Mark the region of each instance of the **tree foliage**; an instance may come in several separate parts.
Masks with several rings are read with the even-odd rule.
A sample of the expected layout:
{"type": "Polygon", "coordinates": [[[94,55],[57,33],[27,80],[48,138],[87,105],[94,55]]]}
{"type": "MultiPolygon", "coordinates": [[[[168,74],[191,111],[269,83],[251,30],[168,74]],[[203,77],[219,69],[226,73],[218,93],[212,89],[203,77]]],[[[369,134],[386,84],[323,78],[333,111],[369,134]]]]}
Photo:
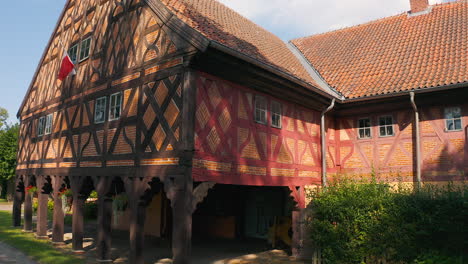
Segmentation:
{"type": "Polygon", "coordinates": [[[16,124],[11,126],[7,126],[2,130],[0,130],[0,181],[4,181],[8,180],[14,176],[15,172],[18,141],[19,126],[16,124]]]}
{"type": "Polygon", "coordinates": [[[7,110],[4,108],[0,107],[0,129],[2,129],[6,124],[6,122],[9,116],[7,110]]]}
{"type": "Polygon", "coordinates": [[[323,192],[316,195],[310,205],[313,217],[310,223],[311,237],[315,244],[322,249],[322,254],[327,263],[353,264],[372,263],[371,257],[384,258],[395,263],[416,263],[420,264],[439,263],[462,263],[463,256],[467,250],[468,199],[466,186],[456,188],[450,185],[443,187],[425,186],[419,191],[406,190],[402,188],[395,190],[385,183],[369,182],[356,182],[348,180],[332,185],[323,192]]]}

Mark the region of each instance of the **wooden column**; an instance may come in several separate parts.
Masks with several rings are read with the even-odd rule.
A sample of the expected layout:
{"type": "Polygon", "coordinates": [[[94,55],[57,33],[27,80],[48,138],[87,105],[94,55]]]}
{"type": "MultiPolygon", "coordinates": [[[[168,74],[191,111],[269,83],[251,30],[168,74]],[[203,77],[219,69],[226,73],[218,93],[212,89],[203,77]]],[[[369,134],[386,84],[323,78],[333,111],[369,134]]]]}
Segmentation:
{"type": "Polygon", "coordinates": [[[97,256],[99,262],[112,262],[111,257],[111,234],[112,204],[112,200],[111,198],[101,194],[102,195],[98,194],[98,226],[97,249],[97,256]]]}
{"type": "Polygon", "coordinates": [[[301,215],[301,211],[299,210],[294,210],[292,213],[292,229],[293,233],[292,238],[292,253],[293,257],[298,258],[300,258],[302,254],[302,247],[303,249],[302,240],[301,215]]]}
{"type": "Polygon", "coordinates": [[[173,254],[173,258],[174,264],[186,264],[190,263],[191,247],[192,225],[192,214],[191,191],[190,193],[185,190],[175,190],[174,198],[171,202],[172,206],[173,224],[172,250],[173,254]]]}
{"type": "Polygon", "coordinates": [[[54,202],[53,219],[53,221],[52,242],[58,244],[62,244],[64,241],[64,215],[62,203],[62,198],[63,197],[59,196],[60,190],[62,183],[62,178],[58,176],[55,176],[53,184],[54,184],[53,193],[54,202]]]}
{"type": "Polygon", "coordinates": [[[86,197],[74,191],[73,196],[73,202],[72,209],[73,207],[72,224],[72,247],[74,251],[79,253],[83,251],[83,243],[84,221],[84,214],[83,214],[86,197]]]}
{"type": "Polygon", "coordinates": [[[32,221],[32,216],[33,212],[32,205],[32,194],[28,193],[30,192],[25,192],[24,209],[24,231],[27,232],[33,232],[32,221]]]}
{"type": "Polygon", "coordinates": [[[130,220],[130,263],[135,264],[144,264],[144,258],[143,254],[144,248],[144,231],[146,215],[146,206],[138,201],[137,199],[136,202],[130,202],[130,213],[131,211],[130,220]]]}
{"type": "MultiPolygon", "coordinates": [[[[41,188],[38,187],[38,198],[37,219],[37,230],[36,237],[40,239],[46,239],[48,238],[47,233],[47,222],[48,200],[48,194],[43,193],[41,189],[41,188]]],[[[38,186],[42,187],[42,184],[38,186]]]]}
{"type": "Polygon", "coordinates": [[[19,190],[18,181],[15,187],[15,189],[14,200],[12,214],[13,225],[14,227],[18,227],[21,226],[21,207],[23,199],[24,194],[24,186],[20,186],[23,190],[19,190]]]}

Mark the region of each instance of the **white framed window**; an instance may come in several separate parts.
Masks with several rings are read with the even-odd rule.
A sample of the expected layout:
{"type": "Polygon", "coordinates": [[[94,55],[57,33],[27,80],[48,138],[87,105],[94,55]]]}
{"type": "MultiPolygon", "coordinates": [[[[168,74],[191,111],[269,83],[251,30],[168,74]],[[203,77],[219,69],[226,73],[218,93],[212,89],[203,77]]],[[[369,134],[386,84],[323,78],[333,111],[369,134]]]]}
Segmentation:
{"type": "Polygon", "coordinates": [[[255,109],[254,118],[257,123],[266,124],[267,122],[267,108],[266,99],[262,96],[257,96],[259,95],[255,96],[255,100],[254,105],[255,103],[255,109]]]}
{"type": "Polygon", "coordinates": [[[51,134],[52,130],[52,124],[53,118],[53,114],[50,114],[46,116],[45,126],[44,133],[46,135],[51,134]]]}
{"type": "Polygon", "coordinates": [[[68,54],[71,60],[74,64],[77,62],[78,56],[78,44],[73,45],[70,49],[69,48],[68,54]]]}
{"type": "Polygon", "coordinates": [[[372,137],[371,132],[371,122],[370,118],[362,118],[358,120],[358,138],[361,139],[367,139],[372,137]]]}
{"type": "Polygon", "coordinates": [[[383,116],[379,117],[379,133],[380,137],[385,137],[392,136],[394,135],[393,122],[393,117],[391,116],[383,116]]]}
{"type": "Polygon", "coordinates": [[[91,37],[88,37],[81,42],[80,47],[80,54],[79,58],[80,62],[85,60],[88,58],[89,58],[91,42],[91,37]]]}
{"type": "Polygon", "coordinates": [[[102,123],[104,122],[106,118],[105,115],[106,111],[107,97],[104,96],[104,97],[97,98],[95,102],[95,108],[94,119],[94,123],[99,124],[97,123],[102,123]]]}
{"type": "Polygon", "coordinates": [[[446,126],[446,131],[458,131],[462,130],[461,110],[461,108],[459,107],[449,107],[444,109],[444,113],[446,126]]]}
{"type": "Polygon", "coordinates": [[[109,120],[116,120],[120,118],[122,103],[122,93],[120,92],[116,93],[115,93],[110,96],[110,101],[109,116],[109,120]]]}
{"type": "Polygon", "coordinates": [[[38,121],[38,125],[37,132],[38,136],[40,136],[44,135],[45,118],[45,116],[41,116],[43,117],[40,117],[38,121]]]}
{"type": "Polygon", "coordinates": [[[272,101],[271,104],[271,126],[277,128],[281,128],[282,126],[282,107],[280,103],[275,101],[272,101]]]}

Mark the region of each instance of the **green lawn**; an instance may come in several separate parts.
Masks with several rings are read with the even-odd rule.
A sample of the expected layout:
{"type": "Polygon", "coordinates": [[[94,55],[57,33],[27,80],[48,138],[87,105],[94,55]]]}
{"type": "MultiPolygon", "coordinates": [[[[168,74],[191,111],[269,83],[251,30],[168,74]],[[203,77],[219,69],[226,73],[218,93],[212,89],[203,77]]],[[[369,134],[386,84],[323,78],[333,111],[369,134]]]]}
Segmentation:
{"type": "Polygon", "coordinates": [[[34,234],[28,233],[23,233],[20,228],[11,228],[11,222],[12,216],[10,212],[0,211],[0,241],[5,243],[23,252],[40,263],[45,264],[72,264],[85,263],[85,260],[53,247],[49,241],[34,239],[34,234]]]}
{"type": "Polygon", "coordinates": [[[0,199],[0,203],[7,203],[7,200],[5,199],[0,199]]]}

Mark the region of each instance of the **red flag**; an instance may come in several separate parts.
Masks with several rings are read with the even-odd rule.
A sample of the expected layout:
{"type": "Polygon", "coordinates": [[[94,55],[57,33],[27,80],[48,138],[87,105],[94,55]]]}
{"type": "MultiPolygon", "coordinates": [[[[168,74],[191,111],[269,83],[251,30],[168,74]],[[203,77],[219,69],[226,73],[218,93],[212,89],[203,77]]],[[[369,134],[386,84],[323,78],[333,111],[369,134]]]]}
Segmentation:
{"type": "Polygon", "coordinates": [[[65,52],[65,53],[62,60],[61,66],[58,77],[62,82],[70,73],[76,74],[75,70],[75,66],[72,61],[67,52],[65,52]]]}

